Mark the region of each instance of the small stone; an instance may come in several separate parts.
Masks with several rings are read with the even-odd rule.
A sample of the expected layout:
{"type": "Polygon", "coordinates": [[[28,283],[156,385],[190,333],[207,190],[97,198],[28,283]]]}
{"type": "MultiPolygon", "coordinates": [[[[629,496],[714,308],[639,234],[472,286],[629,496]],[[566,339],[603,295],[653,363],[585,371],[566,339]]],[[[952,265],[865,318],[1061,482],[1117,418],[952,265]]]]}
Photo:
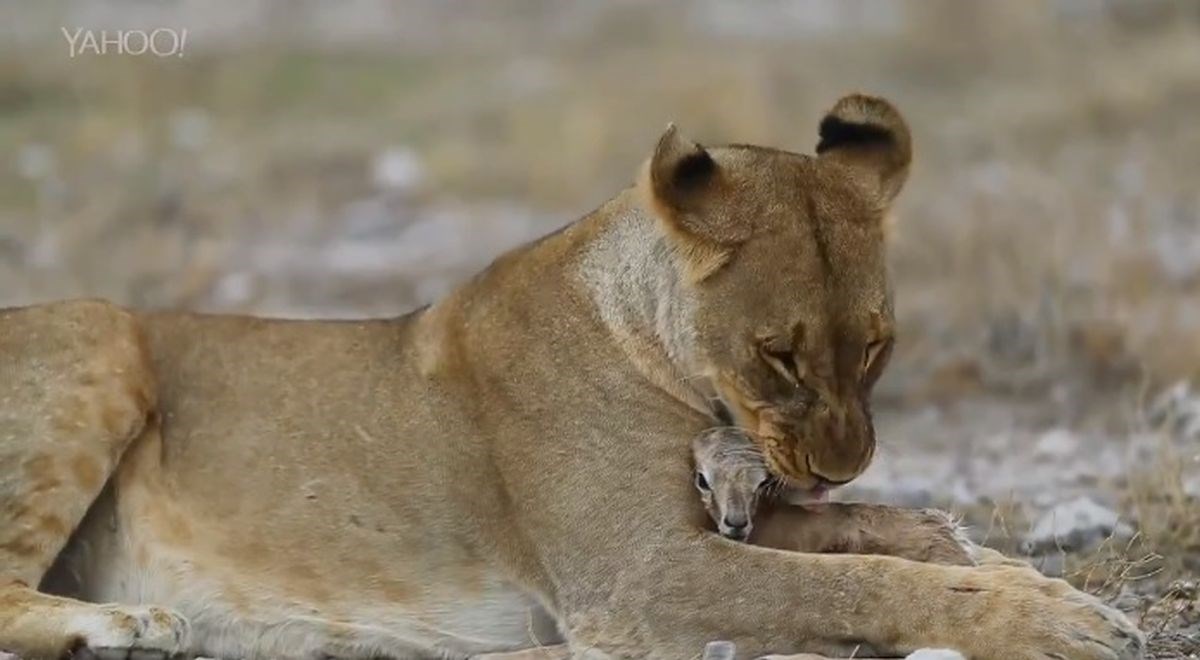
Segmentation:
{"type": "Polygon", "coordinates": [[[1066,429],[1059,428],[1045,432],[1039,438],[1035,446],[1035,453],[1043,457],[1062,458],[1067,458],[1075,453],[1079,445],[1076,434],[1066,429]]]}
{"type": "Polygon", "coordinates": [[[1028,560],[1039,572],[1049,577],[1062,577],[1066,569],[1066,557],[1064,553],[1055,551],[1054,549],[1047,549],[1050,551],[1046,555],[1029,557],[1028,560]]]}
{"type": "Polygon", "coordinates": [[[715,641],[707,643],[702,654],[702,660],[732,660],[735,658],[736,648],[733,642],[727,641],[715,641]]]}
{"type": "Polygon", "coordinates": [[[946,649],[931,649],[920,649],[906,656],[906,660],[966,660],[965,656],[957,651],[946,649]]]}
{"type": "Polygon", "coordinates": [[[254,274],[243,271],[239,271],[226,274],[218,280],[212,294],[213,301],[217,304],[222,306],[231,307],[247,303],[253,299],[257,289],[254,274]]]}
{"type": "Polygon", "coordinates": [[[1200,498],[1200,475],[1194,475],[1184,479],[1182,486],[1182,488],[1185,494],[1191,497],[1200,498]]]}
{"type": "Polygon", "coordinates": [[[1158,395],[1151,403],[1149,409],[1148,420],[1154,427],[1167,430],[1177,442],[1187,442],[1200,439],[1200,394],[1194,391],[1188,381],[1180,381],[1158,395]]]}
{"type": "Polygon", "coordinates": [[[1120,521],[1116,512],[1099,504],[1087,497],[1080,497],[1057,505],[1046,512],[1037,520],[1027,538],[1026,549],[1029,553],[1055,549],[1073,550],[1087,548],[1111,536],[1127,538],[1134,532],[1128,525],[1120,521]]]}
{"type": "Polygon", "coordinates": [[[978,493],[974,491],[968,483],[966,479],[958,478],[953,481],[950,488],[950,496],[953,503],[961,507],[971,506],[979,503],[980,497],[978,493]]]}
{"type": "Polygon", "coordinates": [[[425,169],[420,158],[414,150],[406,147],[390,147],[377,154],[372,165],[372,177],[378,188],[402,191],[410,191],[418,187],[423,181],[425,174],[425,169]]]}

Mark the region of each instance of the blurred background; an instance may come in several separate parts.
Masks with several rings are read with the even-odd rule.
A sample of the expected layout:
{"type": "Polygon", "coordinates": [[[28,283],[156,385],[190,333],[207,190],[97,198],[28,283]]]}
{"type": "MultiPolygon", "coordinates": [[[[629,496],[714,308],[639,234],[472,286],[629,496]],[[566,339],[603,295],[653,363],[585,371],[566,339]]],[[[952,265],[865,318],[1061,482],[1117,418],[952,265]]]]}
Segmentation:
{"type": "Polygon", "coordinates": [[[880,457],[845,497],[950,507],[965,517],[973,535],[1117,602],[1153,629],[1160,658],[1200,651],[1200,501],[1200,2],[1149,0],[1035,0],[1009,2],[806,0],[386,2],[381,0],[22,2],[0,3],[0,307],[73,296],[104,296],[133,306],[312,317],[393,315],[436,298],[504,250],[572,221],[627,185],[668,120],[702,143],[753,142],[811,152],[820,114],[846,91],[871,91],[895,100],[912,124],[918,155],[911,182],[900,200],[891,248],[901,337],[898,353],[876,396],[880,457]],[[103,40],[103,32],[169,30],[154,52],[132,55],[103,40]]]}

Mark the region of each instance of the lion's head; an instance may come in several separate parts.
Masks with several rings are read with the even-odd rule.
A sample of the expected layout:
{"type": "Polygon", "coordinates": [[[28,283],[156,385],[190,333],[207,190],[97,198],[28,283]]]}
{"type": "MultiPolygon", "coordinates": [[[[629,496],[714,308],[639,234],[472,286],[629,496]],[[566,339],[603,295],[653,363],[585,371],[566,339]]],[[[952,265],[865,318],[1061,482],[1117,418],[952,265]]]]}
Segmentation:
{"type": "Polygon", "coordinates": [[[846,482],[860,474],[872,458],[875,442],[868,401],[871,390],[888,361],[894,339],[894,321],[885,261],[883,219],[905,180],[911,159],[911,138],[903,118],[886,100],[855,94],[841,99],[821,122],[816,157],[740,144],[706,149],[685,139],[671,126],[662,137],[639,182],[651,209],[664,225],[684,267],[689,314],[686,362],[693,373],[703,374],[736,423],[756,434],[772,471],[787,477],[797,488],[814,489],[846,482]]]}

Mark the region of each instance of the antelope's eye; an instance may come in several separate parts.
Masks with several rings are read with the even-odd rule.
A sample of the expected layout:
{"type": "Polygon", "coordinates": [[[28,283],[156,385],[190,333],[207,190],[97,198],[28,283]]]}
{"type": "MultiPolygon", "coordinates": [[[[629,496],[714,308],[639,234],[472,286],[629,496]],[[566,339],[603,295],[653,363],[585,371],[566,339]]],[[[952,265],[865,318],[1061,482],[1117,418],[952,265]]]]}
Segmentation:
{"type": "Polygon", "coordinates": [[[703,491],[710,491],[711,487],[708,481],[700,471],[696,471],[695,476],[695,484],[697,488],[703,491]]]}

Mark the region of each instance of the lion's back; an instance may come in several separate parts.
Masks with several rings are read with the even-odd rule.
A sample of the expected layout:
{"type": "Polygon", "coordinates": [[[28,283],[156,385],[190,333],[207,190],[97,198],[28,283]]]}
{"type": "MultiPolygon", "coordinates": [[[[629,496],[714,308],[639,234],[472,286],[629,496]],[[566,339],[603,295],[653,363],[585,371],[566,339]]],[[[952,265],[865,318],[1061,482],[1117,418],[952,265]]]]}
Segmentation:
{"type": "MultiPolygon", "coordinates": [[[[0,400],[7,415],[0,416],[0,425],[52,426],[56,436],[65,433],[79,436],[79,442],[103,442],[108,438],[128,436],[155,406],[156,390],[142,329],[136,316],[123,308],[102,300],[73,300],[0,310],[0,400]],[[38,415],[20,414],[37,411],[38,415]]],[[[38,428],[12,429],[0,433],[0,448],[5,441],[37,436],[38,428]]]]}

